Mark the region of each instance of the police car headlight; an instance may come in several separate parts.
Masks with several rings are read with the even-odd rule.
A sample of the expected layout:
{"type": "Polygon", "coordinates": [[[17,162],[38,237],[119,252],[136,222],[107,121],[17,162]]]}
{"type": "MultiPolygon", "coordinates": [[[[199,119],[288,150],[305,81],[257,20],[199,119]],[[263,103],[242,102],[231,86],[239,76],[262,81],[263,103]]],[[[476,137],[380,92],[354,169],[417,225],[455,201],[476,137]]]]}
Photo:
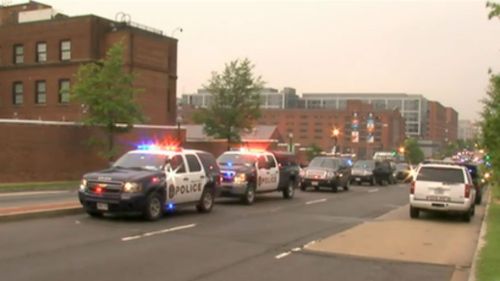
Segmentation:
{"type": "Polygon", "coordinates": [[[87,186],[87,181],[86,179],[82,179],[79,187],[80,191],[85,191],[87,186]]]}
{"type": "Polygon", "coordinates": [[[142,188],[141,184],[134,182],[127,182],[124,184],[123,191],[126,192],[131,193],[135,192],[139,192],[142,191],[142,188]]]}
{"type": "Polygon", "coordinates": [[[237,173],[234,178],[234,182],[235,184],[239,184],[246,183],[247,180],[246,175],[245,173],[237,173]]]}

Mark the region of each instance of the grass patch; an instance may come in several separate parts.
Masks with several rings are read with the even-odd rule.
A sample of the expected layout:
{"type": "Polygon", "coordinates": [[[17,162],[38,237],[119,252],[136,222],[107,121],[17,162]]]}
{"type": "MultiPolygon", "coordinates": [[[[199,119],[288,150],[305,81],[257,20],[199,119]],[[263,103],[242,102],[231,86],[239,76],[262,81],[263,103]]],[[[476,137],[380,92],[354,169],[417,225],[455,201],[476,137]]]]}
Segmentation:
{"type": "Polygon", "coordinates": [[[79,185],[80,181],[60,181],[56,182],[48,182],[14,183],[0,183],[0,192],[7,192],[28,191],[36,191],[59,190],[77,190],[79,185]]]}
{"type": "Polygon", "coordinates": [[[488,213],[487,222],[486,244],[482,249],[479,258],[477,272],[477,280],[482,281],[500,281],[500,259],[500,187],[498,185],[492,188],[492,201],[491,201],[488,213]]]}

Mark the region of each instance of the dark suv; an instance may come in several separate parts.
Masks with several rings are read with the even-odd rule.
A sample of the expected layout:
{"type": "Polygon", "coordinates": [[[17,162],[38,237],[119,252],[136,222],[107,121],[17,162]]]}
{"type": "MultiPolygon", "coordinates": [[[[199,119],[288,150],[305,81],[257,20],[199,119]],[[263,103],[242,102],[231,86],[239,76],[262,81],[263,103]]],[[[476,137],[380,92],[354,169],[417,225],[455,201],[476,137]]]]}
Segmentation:
{"type": "Polygon", "coordinates": [[[388,184],[394,184],[396,181],[394,175],[396,170],[395,165],[392,161],[386,160],[382,160],[384,161],[376,161],[375,163],[375,167],[373,171],[373,175],[376,181],[379,185],[388,184]]]}
{"type": "Polygon", "coordinates": [[[344,191],[349,189],[349,181],[351,172],[351,168],[345,159],[331,157],[319,156],[312,159],[308,166],[304,170],[301,182],[301,190],[304,191],[311,186],[315,188],[315,190],[319,190],[320,186],[330,187],[335,192],[337,192],[339,186],[343,187],[344,191]]]}

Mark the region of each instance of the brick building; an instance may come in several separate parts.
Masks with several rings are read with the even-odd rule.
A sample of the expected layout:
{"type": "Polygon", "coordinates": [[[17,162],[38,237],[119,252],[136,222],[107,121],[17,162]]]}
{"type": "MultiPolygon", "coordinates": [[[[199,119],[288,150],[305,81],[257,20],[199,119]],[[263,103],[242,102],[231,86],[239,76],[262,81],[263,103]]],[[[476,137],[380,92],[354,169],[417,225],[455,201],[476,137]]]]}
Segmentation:
{"type": "Polygon", "coordinates": [[[122,41],[125,47],[124,61],[126,69],[136,74],[135,87],[142,89],[137,99],[150,124],[175,124],[176,112],[177,40],[163,35],[161,31],[139,25],[129,21],[118,22],[91,15],[70,17],[54,12],[51,6],[31,1],[29,3],[0,7],[0,118],[30,119],[64,121],[79,121],[82,116],[81,104],[70,101],[66,90],[74,81],[74,75],[81,64],[97,61],[103,59],[108,48],[116,42],[122,41]]]}
{"type": "MultiPolygon", "coordinates": [[[[337,152],[355,153],[361,158],[370,158],[375,151],[388,151],[397,149],[405,140],[405,121],[398,110],[376,110],[369,104],[358,101],[348,101],[344,110],[291,108],[287,109],[261,109],[262,115],[258,121],[258,125],[275,125],[286,142],[298,143],[302,147],[307,147],[316,144],[325,151],[330,152],[334,145],[334,140],[331,135],[332,129],[336,127],[339,131],[337,138],[337,152]],[[368,127],[370,113],[372,114],[373,126],[373,142],[368,141],[369,132],[368,127]],[[353,131],[357,131],[358,141],[353,140],[353,131]],[[357,119],[358,128],[353,128],[353,119],[357,119]]],[[[187,107],[181,109],[185,124],[193,124],[191,117],[195,109],[187,107]]]]}
{"type": "Polygon", "coordinates": [[[449,107],[444,107],[441,103],[434,101],[428,101],[427,110],[427,127],[426,132],[425,139],[436,142],[440,145],[444,145],[445,143],[452,142],[456,141],[458,137],[458,114],[453,108],[449,107]]]}

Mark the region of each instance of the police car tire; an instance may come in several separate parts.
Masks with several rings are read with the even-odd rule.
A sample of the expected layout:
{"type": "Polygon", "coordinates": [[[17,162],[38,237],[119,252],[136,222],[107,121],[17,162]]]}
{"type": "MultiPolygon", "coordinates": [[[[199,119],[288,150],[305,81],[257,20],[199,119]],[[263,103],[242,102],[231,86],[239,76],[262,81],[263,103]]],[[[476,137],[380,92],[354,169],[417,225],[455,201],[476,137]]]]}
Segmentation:
{"type": "Polygon", "coordinates": [[[91,211],[87,211],[87,214],[92,217],[97,218],[103,217],[103,213],[101,212],[91,211]]]}
{"type": "Polygon", "coordinates": [[[295,182],[291,180],[290,180],[287,186],[283,191],[283,198],[286,199],[290,199],[294,197],[295,187],[295,182]]]}
{"type": "Polygon", "coordinates": [[[144,216],[147,220],[152,221],[158,220],[163,215],[162,200],[160,194],[153,192],[147,198],[144,212],[144,216]]]}
{"type": "Polygon", "coordinates": [[[252,185],[248,185],[246,189],[242,199],[245,204],[250,205],[255,201],[255,186],[251,184],[252,185]]]}
{"type": "Polygon", "coordinates": [[[214,204],[214,196],[213,192],[211,192],[209,187],[206,187],[203,192],[199,202],[196,206],[197,211],[201,213],[206,213],[210,212],[214,204]],[[205,200],[209,200],[210,201],[205,201],[205,200]]]}

